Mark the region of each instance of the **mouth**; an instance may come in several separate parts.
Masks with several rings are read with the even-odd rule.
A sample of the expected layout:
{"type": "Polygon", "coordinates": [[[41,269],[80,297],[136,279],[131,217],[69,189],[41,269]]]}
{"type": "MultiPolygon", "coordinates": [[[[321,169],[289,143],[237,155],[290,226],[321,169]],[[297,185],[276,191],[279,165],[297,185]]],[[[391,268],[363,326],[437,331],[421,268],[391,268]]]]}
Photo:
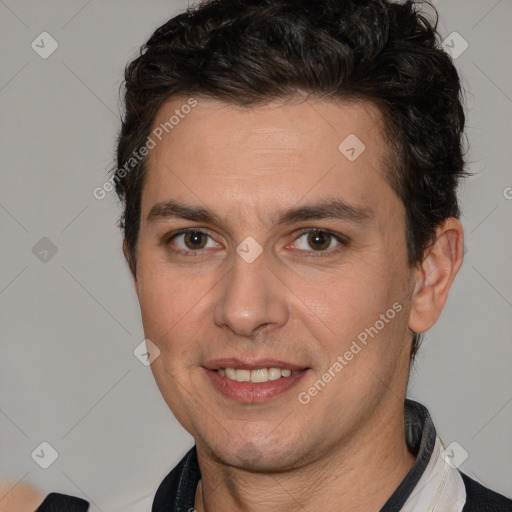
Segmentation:
{"type": "Polygon", "coordinates": [[[252,370],[240,368],[232,368],[228,367],[218,369],[217,372],[220,376],[238,382],[265,383],[263,382],[274,381],[283,378],[289,377],[298,373],[300,370],[293,371],[287,368],[269,367],[271,368],[257,368],[252,370]]]}
{"type": "Polygon", "coordinates": [[[298,383],[305,375],[309,371],[308,367],[298,364],[272,360],[248,362],[230,359],[213,361],[206,364],[203,368],[214,388],[223,395],[239,402],[250,403],[265,402],[288,391],[298,383]]]}

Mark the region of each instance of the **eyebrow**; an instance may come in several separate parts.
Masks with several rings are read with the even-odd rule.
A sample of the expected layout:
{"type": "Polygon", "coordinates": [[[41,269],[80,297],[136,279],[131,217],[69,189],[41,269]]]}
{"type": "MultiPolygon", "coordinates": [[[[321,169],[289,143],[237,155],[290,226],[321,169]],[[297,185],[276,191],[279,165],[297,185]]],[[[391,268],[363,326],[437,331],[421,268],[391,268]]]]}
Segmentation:
{"type": "Polygon", "coordinates": [[[193,221],[222,225],[223,223],[220,217],[211,210],[207,208],[190,206],[175,201],[170,200],[153,205],[146,218],[148,223],[169,218],[180,218],[193,221]]]}
{"type": "MultiPolygon", "coordinates": [[[[348,221],[357,224],[367,224],[374,216],[374,212],[368,208],[350,204],[340,199],[327,199],[298,207],[294,207],[281,212],[276,224],[280,226],[310,220],[335,219],[348,221]]],[[[154,204],[145,219],[149,223],[170,218],[179,218],[192,221],[220,225],[224,224],[222,218],[209,208],[188,205],[172,200],[154,204]]]]}
{"type": "Polygon", "coordinates": [[[343,220],[359,224],[365,224],[373,218],[373,211],[368,208],[350,204],[343,200],[339,199],[328,199],[309,204],[296,208],[292,208],[282,212],[276,224],[279,225],[284,225],[302,221],[312,220],[333,219],[343,220]]]}

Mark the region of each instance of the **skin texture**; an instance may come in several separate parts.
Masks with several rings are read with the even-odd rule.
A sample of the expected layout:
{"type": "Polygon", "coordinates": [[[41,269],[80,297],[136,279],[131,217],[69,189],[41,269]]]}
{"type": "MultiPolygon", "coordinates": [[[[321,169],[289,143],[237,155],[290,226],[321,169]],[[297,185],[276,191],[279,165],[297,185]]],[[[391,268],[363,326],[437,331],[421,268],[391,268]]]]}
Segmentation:
{"type": "MultiPolygon", "coordinates": [[[[379,110],[367,103],[329,102],[298,97],[288,102],[277,101],[257,108],[242,109],[212,100],[197,98],[199,104],[151,150],[143,193],[135,286],[139,298],[145,334],[162,352],[151,366],[157,383],[172,412],[196,441],[202,476],[196,499],[197,511],[246,510],[379,510],[415,462],[406,447],[403,430],[403,404],[408,380],[411,331],[424,332],[436,322],[463,257],[463,232],[459,221],[449,218],[438,230],[438,241],[428,250],[423,264],[411,269],[407,263],[404,207],[386,180],[385,160],[387,148],[382,137],[379,110]],[[270,357],[310,368],[296,387],[263,403],[239,403],[216,391],[202,367],[208,360],[233,356],[249,361],[270,357]],[[369,214],[363,222],[332,218],[305,220],[279,226],[276,221],[282,211],[328,199],[341,199],[369,214]],[[353,341],[397,302],[402,308],[307,405],[299,402],[297,393],[307,390],[349,349],[353,341]],[[171,200],[215,211],[221,223],[200,222],[171,217],[146,218],[155,204],[171,200]],[[345,245],[328,238],[323,252],[298,230],[305,228],[329,230],[349,238],[345,245]],[[339,143],[353,133],[365,144],[365,150],[352,162],[338,150],[339,143]],[[238,245],[250,235],[264,250],[254,262],[248,263],[235,252],[238,245]],[[206,246],[199,251],[182,236],[170,240],[177,231],[192,227],[206,231],[206,246]],[[189,250],[188,256],[171,250],[189,250]]],[[[154,125],[164,122],[188,99],[175,97],[161,108],[154,125]]]]}
{"type": "Polygon", "coordinates": [[[37,491],[28,485],[21,483],[17,484],[13,483],[0,483],[0,510],[3,512],[25,512],[35,510],[40,505],[43,500],[43,496],[37,491]]]}

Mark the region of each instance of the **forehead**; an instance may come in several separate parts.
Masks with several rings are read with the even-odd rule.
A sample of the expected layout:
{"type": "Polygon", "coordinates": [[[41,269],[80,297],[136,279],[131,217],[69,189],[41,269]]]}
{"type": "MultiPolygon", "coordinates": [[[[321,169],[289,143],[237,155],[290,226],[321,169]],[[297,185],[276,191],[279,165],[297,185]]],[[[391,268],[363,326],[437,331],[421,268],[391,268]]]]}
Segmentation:
{"type": "Polygon", "coordinates": [[[387,150],[382,134],[380,111],[370,103],[353,103],[313,99],[284,102],[276,101],[262,106],[242,108],[214,100],[195,98],[196,104],[192,109],[183,106],[191,104],[190,98],[176,97],[164,104],[155,118],[152,135],[157,145],[149,152],[142,204],[142,216],[146,215],[155,203],[175,198],[190,204],[206,204],[211,208],[238,215],[241,207],[246,212],[271,217],[273,213],[298,203],[304,198],[312,199],[325,197],[340,196],[355,204],[379,206],[380,202],[388,200],[393,193],[385,177],[385,161],[387,150]]]}

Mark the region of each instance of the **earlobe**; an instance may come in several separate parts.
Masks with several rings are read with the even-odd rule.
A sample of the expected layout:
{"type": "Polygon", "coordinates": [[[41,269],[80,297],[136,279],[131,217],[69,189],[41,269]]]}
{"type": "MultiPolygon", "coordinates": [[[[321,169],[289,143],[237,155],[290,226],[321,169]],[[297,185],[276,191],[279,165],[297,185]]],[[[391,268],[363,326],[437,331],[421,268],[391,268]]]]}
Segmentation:
{"type": "Polygon", "coordinates": [[[453,281],[462,264],[464,255],[464,234],[461,222],[454,218],[448,218],[436,229],[436,240],[428,249],[424,258],[418,270],[418,277],[414,291],[411,311],[409,321],[409,328],[413,331],[419,333],[424,332],[434,325],[439,317],[447,299],[453,281]]]}

